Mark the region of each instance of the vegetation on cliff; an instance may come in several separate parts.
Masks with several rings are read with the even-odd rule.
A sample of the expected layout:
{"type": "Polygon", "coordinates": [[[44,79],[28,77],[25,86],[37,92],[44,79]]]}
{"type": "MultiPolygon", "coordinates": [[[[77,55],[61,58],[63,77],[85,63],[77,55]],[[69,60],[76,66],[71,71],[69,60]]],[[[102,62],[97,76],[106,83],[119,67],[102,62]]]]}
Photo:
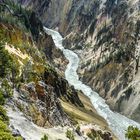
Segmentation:
{"type": "Polygon", "coordinates": [[[6,113],[6,111],[3,106],[6,99],[6,97],[4,97],[3,92],[1,89],[0,94],[0,140],[22,140],[22,138],[18,136],[19,137],[14,137],[11,132],[8,126],[9,124],[9,119],[6,113]]]}
{"type": "Polygon", "coordinates": [[[126,134],[126,138],[128,138],[130,140],[140,140],[140,131],[137,127],[129,126],[127,131],[126,134]]]}
{"type": "Polygon", "coordinates": [[[45,134],[43,138],[40,139],[43,140],[48,140],[48,138],[45,134]]]}
{"type": "Polygon", "coordinates": [[[0,3],[0,13],[1,13],[0,17],[0,21],[1,21],[6,24],[8,24],[8,23],[14,26],[20,27],[24,32],[30,31],[32,34],[34,40],[37,41],[38,41],[39,34],[42,30],[43,32],[43,26],[41,22],[34,12],[21,7],[21,5],[15,3],[14,1],[10,0],[1,0],[0,3]]]}
{"type": "Polygon", "coordinates": [[[70,139],[68,140],[75,140],[74,135],[72,131],[73,130],[67,130],[66,133],[66,137],[70,139]]]}
{"type": "Polygon", "coordinates": [[[3,107],[3,106],[5,103],[6,99],[12,96],[12,88],[9,84],[6,78],[7,75],[12,72],[13,69],[12,64],[12,59],[8,52],[4,48],[4,46],[1,41],[0,44],[0,139],[3,140],[21,140],[21,138],[19,137],[13,137],[11,132],[8,127],[9,121],[9,119],[7,115],[6,116],[6,111],[3,107]]]}

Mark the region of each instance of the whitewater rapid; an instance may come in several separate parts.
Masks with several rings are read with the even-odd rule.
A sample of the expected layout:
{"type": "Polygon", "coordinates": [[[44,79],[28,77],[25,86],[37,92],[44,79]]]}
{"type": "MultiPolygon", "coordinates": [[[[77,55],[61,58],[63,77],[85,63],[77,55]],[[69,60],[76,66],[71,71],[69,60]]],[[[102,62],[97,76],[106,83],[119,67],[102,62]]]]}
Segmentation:
{"type": "Polygon", "coordinates": [[[107,122],[109,126],[116,136],[121,140],[126,140],[125,135],[127,128],[131,125],[136,126],[139,128],[140,128],[140,124],[118,113],[116,113],[110,110],[109,106],[106,104],[104,99],[100,97],[98,93],[94,92],[89,86],[87,86],[80,81],[77,72],[78,67],[79,63],[79,58],[77,55],[77,54],[70,50],[64,48],[62,44],[63,39],[61,35],[58,32],[44,27],[44,31],[45,30],[47,34],[51,35],[53,39],[56,46],[57,47],[61,50],[69,62],[69,63],[65,72],[65,76],[67,81],[77,89],[83,91],[84,94],[89,97],[93,105],[97,111],[107,122]]]}

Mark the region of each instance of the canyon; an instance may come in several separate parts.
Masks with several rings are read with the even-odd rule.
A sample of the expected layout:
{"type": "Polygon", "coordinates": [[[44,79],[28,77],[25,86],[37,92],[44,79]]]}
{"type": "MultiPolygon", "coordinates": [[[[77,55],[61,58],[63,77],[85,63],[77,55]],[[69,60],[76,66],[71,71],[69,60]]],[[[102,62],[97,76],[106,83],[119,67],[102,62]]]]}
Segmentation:
{"type": "MultiPolygon", "coordinates": [[[[140,119],[140,71],[139,67],[140,47],[140,0],[134,0],[60,0],[12,0],[12,5],[9,1],[7,10],[2,11],[0,33],[0,40],[5,44],[5,49],[12,57],[16,69],[12,68],[11,75],[10,73],[4,78],[8,83],[14,95],[7,99],[5,107],[9,113],[8,114],[13,127],[20,131],[22,137],[27,135],[27,139],[34,139],[34,134],[37,130],[38,140],[44,133],[51,139],[57,139],[57,137],[53,137],[53,131],[57,133],[59,139],[67,139],[65,134],[67,130],[72,128],[75,135],[75,139],[83,139],[88,136],[82,135],[80,138],[76,132],[75,123],[81,124],[81,129],[86,127],[90,130],[94,129],[101,139],[116,139],[125,140],[125,133],[128,126],[133,125],[139,127],[140,119]],[[15,121],[16,115],[22,120],[20,125],[29,121],[29,126],[28,130],[33,129],[33,133],[25,133],[27,130],[18,126],[18,122],[15,121]],[[7,22],[5,15],[12,20],[7,22]],[[12,15],[7,11],[10,8],[12,15]],[[18,8],[16,12],[14,6],[18,8]],[[100,129],[95,130],[100,126],[100,129]],[[15,75],[13,71],[17,72],[15,75]],[[49,28],[54,30],[46,29],[49,28]],[[30,124],[30,122],[35,124],[30,124]],[[54,127],[61,126],[57,128],[54,127]]],[[[8,92],[3,86],[4,80],[1,80],[1,86],[5,94],[8,92]]],[[[0,0],[2,7],[5,0],[0,0]]]]}
{"type": "Polygon", "coordinates": [[[27,1],[22,0],[21,3],[30,9],[37,9],[36,11],[41,18],[44,25],[50,28],[57,29],[65,38],[63,42],[65,47],[74,50],[79,56],[81,60],[78,72],[79,72],[82,81],[92,87],[96,91],[104,98],[111,109],[120,113],[136,121],[140,122],[139,112],[140,104],[139,100],[140,96],[139,91],[139,73],[140,37],[139,35],[140,31],[140,23],[139,19],[140,5],[140,1],[138,0],[82,0],[79,1],[75,0],[69,0],[68,2],[65,0],[59,0],[61,1],[54,0],[42,1],[39,7],[38,5],[39,1],[27,1]]]}

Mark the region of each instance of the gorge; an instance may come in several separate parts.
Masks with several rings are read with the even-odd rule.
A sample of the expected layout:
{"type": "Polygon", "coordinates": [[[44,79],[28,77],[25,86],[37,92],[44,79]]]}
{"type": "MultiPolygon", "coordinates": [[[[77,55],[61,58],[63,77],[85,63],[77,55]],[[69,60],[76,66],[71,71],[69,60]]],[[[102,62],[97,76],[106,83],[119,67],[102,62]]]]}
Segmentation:
{"type": "Polygon", "coordinates": [[[66,79],[67,79],[69,83],[75,87],[77,89],[83,91],[84,94],[89,97],[93,105],[96,109],[99,114],[107,121],[113,132],[117,135],[120,140],[125,140],[125,133],[129,125],[130,126],[135,126],[139,128],[140,128],[140,124],[133,121],[124,116],[123,116],[118,113],[112,112],[109,107],[105,102],[105,100],[100,97],[97,92],[92,91],[92,89],[84,84],[80,81],[79,80],[79,76],[77,75],[77,71],[79,63],[79,59],[77,55],[73,52],[69,50],[64,48],[62,44],[63,39],[61,35],[57,32],[46,28],[44,28],[48,34],[52,35],[52,37],[55,43],[56,47],[57,47],[64,52],[63,53],[65,56],[69,61],[69,63],[65,72],[66,79]]]}
{"type": "Polygon", "coordinates": [[[139,0],[78,0],[68,0],[70,1],[62,0],[58,1],[56,0],[46,1],[42,1],[40,7],[38,1],[31,1],[21,0],[20,2],[26,7],[30,9],[37,9],[36,11],[40,17],[44,25],[48,27],[53,29],[58,28],[60,33],[65,36],[64,42],[64,46],[77,52],[80,58],[80,66],[78,72],[82,81],[87,84],[96,91],[104,98],[111,109],[124,115],[136,121],[140,122],[139,112],[140,104],[138,100],[140,98],[139,89],[139,54],[140,56],[139,45],[140,23],[139,18],[140,4],[139,0]]]}
{"type": "Polygon", "coordinates": [[[129,135],[132,127],[138,135],[134,140],[139,139],[140,131],[135,129],[140,129],[140,63],[140,0],[46,0],[0,0],[0,127],[0,139],[5,140],[35,140],[46,139],[45,136],[50,140],[69,140],[91,140],[95,139],[104,140],[120,140],[131,139],[129,135]]]}

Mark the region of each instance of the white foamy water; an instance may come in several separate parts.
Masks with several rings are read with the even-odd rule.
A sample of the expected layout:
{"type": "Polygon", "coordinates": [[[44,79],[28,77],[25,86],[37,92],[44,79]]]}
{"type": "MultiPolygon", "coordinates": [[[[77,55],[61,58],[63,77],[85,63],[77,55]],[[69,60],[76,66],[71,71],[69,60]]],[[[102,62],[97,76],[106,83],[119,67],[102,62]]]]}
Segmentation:
{"type": "Polygon", "coordinates": [[[79,58],[77,55],[77,54],[70,50],[64,48],[62,44],[63,39],[61,35],[57,32],[53,30],[49,29],[48,29],[44,27],[45,31],[52,36],[53,39],[56,46],[57,47],[63,51],[63,53],[65,56],[69,61],[69,63],[65,72],[65,76],[68,82],[72,85],[77,89],[83,91],[84,94],[89,97],[93,105],[97,111],[108,123],[110,127],[116,136],[121,140],[125,140],[125,134],[128,127],[129,126],[131,125],[136,126],[139,128],[140,128],[140,124],[118,113],[116,113],[110,110],[109,106],[106,104],[104,99],[100,97],[98,93],[94,92],[89,86],[87,86],[80,81],[77,73],[77,69],[79,64],[79,58]]]}

